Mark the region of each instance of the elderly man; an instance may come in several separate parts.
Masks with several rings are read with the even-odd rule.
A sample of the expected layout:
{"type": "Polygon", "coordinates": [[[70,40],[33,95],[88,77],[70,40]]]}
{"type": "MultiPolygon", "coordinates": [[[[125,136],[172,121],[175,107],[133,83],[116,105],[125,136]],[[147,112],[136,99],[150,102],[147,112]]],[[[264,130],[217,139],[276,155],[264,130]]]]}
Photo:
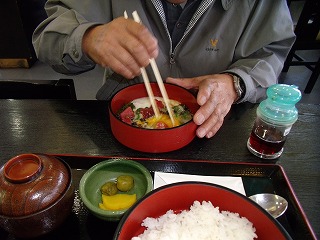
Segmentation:
{"type": "Polygon", "coordinates": [[[108,69],[104,86],[97,92],[97,99],[109,99],[114,92],[130,84],[141,82],[140,68],[148,66],[150,58],[155,58],[162,76],[166,81],[190,89],[197,89],[197,100],[200,106],[193,119],[198,126],[197,137],[212,137],[222,125],[224,118],[233,104],[245,101],[258,102],[265,98],[266,88],[276,83],[286,57],[295,39],[291,17],[285,0],[261,1],[255,0],[92,0],[48,0],[46,7],[48,18],[38,26],[34,33],[33,42],[39,59],[51,65],[59,73],[74,74],[90,70],[97,64],[108,69]],[[131,17],[132,11],[137,11],[143,24],[136,23],[131,17]],[[124,10],[130,15],[128,19],[123,18],[124,10]],[[123,78],[115,77],[115,74],[123,76],[123,78]]]}

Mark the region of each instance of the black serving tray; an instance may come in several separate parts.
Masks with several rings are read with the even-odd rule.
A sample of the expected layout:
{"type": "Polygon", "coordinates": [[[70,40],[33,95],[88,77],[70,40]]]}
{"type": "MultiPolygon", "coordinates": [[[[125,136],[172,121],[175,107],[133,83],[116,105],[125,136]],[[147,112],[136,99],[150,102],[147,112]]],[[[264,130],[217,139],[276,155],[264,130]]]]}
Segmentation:
{"type": "MultiPolygon", "coordinates": [[[[289,204],[286,213],[277,219],[287,231],[293,239],[316,239],[311,227],[295,195],[287,177],[282,167],[276,164],[229,163],[218,162],[207,160],[187,160],[165,159],[129,158],[124,158],[137,161],[146,167],[152,174],[156,171],[189,174],[219,176],[237,176],[242,178],[247,196],[259,193],[274,193],[282,196],[286,198],[289,204]]],[[[79,196],[78,185],[83,174],[91,167],[101,161],[116,158],[114,157],[88,156],[60,155],[52,155],[60,158],[69,164],[72,169],[73,179],[75,186],[75,199],[72,213],[61,227],[46,235],[39,237],[40,240],[49,240],[78,239],[89,240],[93,239],[102,240],[112,239],[115,230],[117,226],[118,222],[108,222],[99,219],[89,213],[83,204],[79,196]]],[[[0,229],[0,240],[15,240],[15,237],[0,229]]]]}

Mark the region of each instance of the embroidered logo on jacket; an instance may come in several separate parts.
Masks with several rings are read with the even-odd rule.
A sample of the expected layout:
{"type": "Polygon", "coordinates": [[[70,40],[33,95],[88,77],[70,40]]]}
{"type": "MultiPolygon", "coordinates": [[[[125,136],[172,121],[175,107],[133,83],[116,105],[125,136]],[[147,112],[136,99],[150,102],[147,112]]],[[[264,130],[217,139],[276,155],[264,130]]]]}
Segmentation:
{"type": "Polygon", "coordinates": [[[212,47],[216,47],[218,42],[218,39],[213,39],[215,40],[211,39],[210,38],[210,42],[212,46],[212,47]]]}
{"type": "Polygon", "coordinates": [[[208,47],[207,46],[205,50],[208,51],[217,51],[219,50],[217,46],[219,41],[218,39],[210,39],[210,43],[208,47]]]}

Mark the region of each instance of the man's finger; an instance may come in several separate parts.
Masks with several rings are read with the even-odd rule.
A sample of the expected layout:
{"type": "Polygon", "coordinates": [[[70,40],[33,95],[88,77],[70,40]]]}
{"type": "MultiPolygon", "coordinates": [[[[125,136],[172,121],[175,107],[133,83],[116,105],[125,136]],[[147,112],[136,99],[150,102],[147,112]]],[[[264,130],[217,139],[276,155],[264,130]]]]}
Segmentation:
{"type": "Polygon", "coordinates": [[[201,78],[172,78],[170,77],[166,79],[167,84],[168,83],[170,83],[178,85],[187,89],[194,89],[195,87],[197,90],[200,83],[203,79],[201,78]]]}

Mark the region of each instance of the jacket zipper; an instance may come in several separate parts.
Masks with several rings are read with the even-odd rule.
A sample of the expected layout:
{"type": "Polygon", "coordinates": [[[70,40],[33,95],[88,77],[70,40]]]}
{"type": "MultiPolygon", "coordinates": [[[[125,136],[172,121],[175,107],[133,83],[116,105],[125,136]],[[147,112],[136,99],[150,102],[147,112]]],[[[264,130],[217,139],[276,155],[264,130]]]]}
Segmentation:
{"type": "MultiPolygon", "coordinates": [[[[170,56],[169,62],[170,64],[170,70],[175,62],[174,57],[175,59],[175,53],[177,48],[183,41],[193,28],[198,20],[203,14],[212,2],[215,2],[215,0],[204,0],[204,5],[202,5],[201,10],[198,17],[193,24],[184,34],[174,49],[172,49],[172,40],[166,23],[165,16],[161,16],[163,15],[159,13],[160,17],[161,18],[166,31],[167,37],[169,38],[170,46],[169,56],[170,56]]],[[[157,3],[156,0],[153,1],[153,2],[156,7],[157,3]]],[[[199,7],[197,11],[199,11],[200,8],[199,7]]],[[[200,5],[201,7],[201,4],[200,5]]]]}

